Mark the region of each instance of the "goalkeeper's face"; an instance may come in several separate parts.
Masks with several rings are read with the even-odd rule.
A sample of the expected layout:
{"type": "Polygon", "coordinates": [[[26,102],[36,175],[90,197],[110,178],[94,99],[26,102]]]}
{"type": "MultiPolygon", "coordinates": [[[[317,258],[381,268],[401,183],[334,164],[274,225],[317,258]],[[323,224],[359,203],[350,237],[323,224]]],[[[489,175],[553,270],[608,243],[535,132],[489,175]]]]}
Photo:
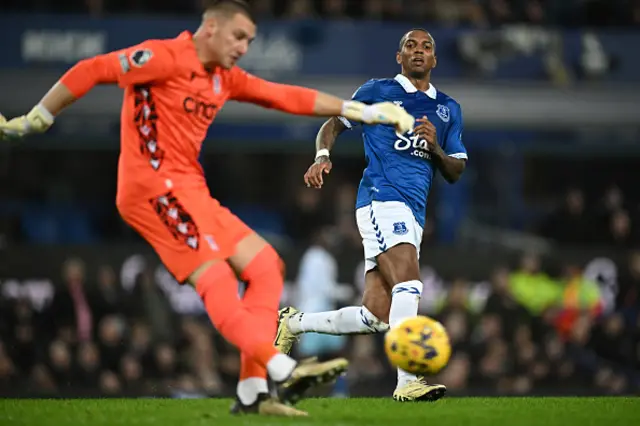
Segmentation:
{"type": "Polygon", "coordinates": [[[219,65],[227,69],[232,68],[243,55],[247,53],[250,44],[256,36],[256,26],[249,17],[241,13],[237,13],[230,17],[221,17],[213,24],[207,41],[207,45],[216,61],[219,65]]]}
{"type": "Polygon", "coordinates": [[[397,54],[397,61],[402,67],[406,74],[414,78],[425,78],[436,65],[435,42],[432,36],[427,32],[420,30],[415,30],[408,33],[404,36],[400,51],[397,54]]]}

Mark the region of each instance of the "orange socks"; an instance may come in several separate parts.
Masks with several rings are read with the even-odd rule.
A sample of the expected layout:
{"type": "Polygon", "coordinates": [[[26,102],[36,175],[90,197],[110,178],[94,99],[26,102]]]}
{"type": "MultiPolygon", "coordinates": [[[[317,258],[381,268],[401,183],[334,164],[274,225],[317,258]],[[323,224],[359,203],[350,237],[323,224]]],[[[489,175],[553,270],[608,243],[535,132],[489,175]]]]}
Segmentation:
{"type": "Polygon", "coordinates": [[[266,246],[247,266],[241,274],[240,278],[248,284],[242,301],[245,307],[254,315],[260,318],[262,325],[266,333],[270,335],[272,343],[275,338],[277,329],[278,309],[283,289],[282,261],[275,250],[270,246],[266,246]]]}
{"type": "MultiPolygon", "coordinates": [[[[276,252],[271,246],[267,246],[253,259],[241,274],[241,279],[248,284],[242,301],[245,308],[253,315],[259,318],[265,333],[271,336],[270,345],[257,349],[259,352],[265,351],[259,356],[263,358],[270,357],[278,353],[272,345],[277,329],[277,311],[283,287],[282,262],[276,252]]],[[[266,378],[267,369],[250,359],[243,354],[241,365],[240,379],[260,377],[266,378]]]]}
{"type": "Polygon", "coordinates": [[[267,362],[278,352],[273,346],[273,336],[272,327],[265,327],[262,319],[251,312],[243,304],[238,295],[238,281],[231,267],[225,263],[218,263],[213,265],[202,274],[197,283],[196,289],[203,301],[206,309],[213,324],[226,340],[231,343],[261,366],[266,366],[267,362]]]}
{"type": "Polygon", "coordinates": [[[238,295],[238,280],[230,266],[225,263],[219,263],[212,266],[199,278],[196,289],[204,302],[207,311],[214,325],[225,338],[241,351],[241,368],[238,392],[245,405],[252,399],[247,396],[251,393],[250,388],[256,393],[263,392],[266,385],[267,368],[275,380],[284,380],[295,365],[294,361],[278,352],[272,344],[277,330],[277,312],[283,287],[283,264],[275,250],[270,246],[266,246],[250,263],[241,274],[241,279],[248,284],[242,301],[238,295]]]}

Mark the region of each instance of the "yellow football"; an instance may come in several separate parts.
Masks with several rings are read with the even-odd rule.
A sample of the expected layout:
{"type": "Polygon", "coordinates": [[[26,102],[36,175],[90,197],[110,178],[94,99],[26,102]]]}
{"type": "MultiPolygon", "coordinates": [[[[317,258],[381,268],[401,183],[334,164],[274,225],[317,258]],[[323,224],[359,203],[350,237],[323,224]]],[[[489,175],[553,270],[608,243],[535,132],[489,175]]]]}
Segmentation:
{"type": "Polygon", "coordinates": [[[429,317],[423,316],[416,316],[404,320],[390,329],[385,336],[385,350],[390,363],[394,366],[413,374],[420,375],[433,375],[442,370],[447,364],[451,355],[451,346],[447,332],[441,323],[429,317]]]}

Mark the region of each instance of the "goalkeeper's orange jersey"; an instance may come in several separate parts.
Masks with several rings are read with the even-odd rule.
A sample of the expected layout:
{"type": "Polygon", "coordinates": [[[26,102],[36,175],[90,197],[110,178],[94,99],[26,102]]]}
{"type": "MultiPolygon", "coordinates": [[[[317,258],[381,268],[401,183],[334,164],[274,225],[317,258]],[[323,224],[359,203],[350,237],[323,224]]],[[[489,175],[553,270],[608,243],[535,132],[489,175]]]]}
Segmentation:
{"type": "Polygon", "coordinates": [[[269,82],[254,76],[237,67],[206,69],[198,57],[192,35],[184,31],[177,39],[149,40],[135,46],[82,61],[64,75],[61,81],[78,98],[98,83],[116,83],[125,90],[121,115],[121,150],[118,175],[118,201],[122,203],[133,198],[154,195],[173,188],[193,189],[198,188],[207,189],[198,157],[209,127],[227,100],[249,102],[295,114],[312,115],[317,94],[315,90],[269,82]]]}

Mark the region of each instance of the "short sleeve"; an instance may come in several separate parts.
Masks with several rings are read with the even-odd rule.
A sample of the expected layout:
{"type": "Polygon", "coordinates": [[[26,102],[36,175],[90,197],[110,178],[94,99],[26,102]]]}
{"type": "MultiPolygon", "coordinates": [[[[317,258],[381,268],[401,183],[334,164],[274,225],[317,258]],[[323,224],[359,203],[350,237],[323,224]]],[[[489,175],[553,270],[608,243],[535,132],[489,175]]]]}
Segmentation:
{"type": "Polygon", "coordinates": [[[467,151],[462,141],[463,126],[462,111],[459,104],[455,103],[451,108],[451,122],[448,128],[444,144],[444,150],[447,155],[455,158],[464,159],[468,159],[467,151]]]}
{"type": "Polygon", "coordinates": [[[107,54],[113,56],[118,68],[118,85],[122,88],[133,85],[160,81],[169,78],[173,73],[177,67],[174,54],[165,41],[159,40],[150,40],[137,45],[107,54]]]}
{"type": "MultiPolygon", "coordinates": [[[[367,104],[372,104],[376,102],[377,95],[377,87],[376,80],[373,79],[366,82],[355,91],[350,99],[360,102],[367,104]]],[[[337,118],[349,129],[350,129],[362,123],[357,122],[353,122],[344,117],[341,116],[337,118]]]]}

